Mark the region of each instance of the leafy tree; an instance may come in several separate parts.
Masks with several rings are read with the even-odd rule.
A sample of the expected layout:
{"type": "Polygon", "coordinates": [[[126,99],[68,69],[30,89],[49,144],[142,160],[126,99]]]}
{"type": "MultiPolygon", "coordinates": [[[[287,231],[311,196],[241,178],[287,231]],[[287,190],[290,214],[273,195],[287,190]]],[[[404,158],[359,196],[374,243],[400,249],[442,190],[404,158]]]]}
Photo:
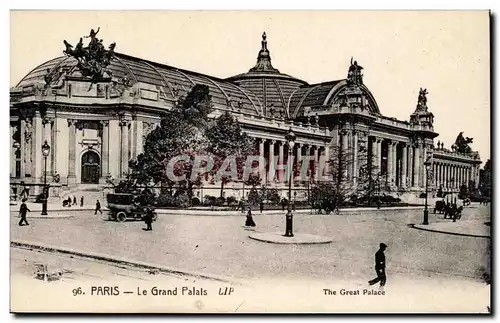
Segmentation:
{"type": "MultiPolygon", "coordinates": [[[[243,132],[239,123],[228,111],[218,117],[213,125],[205,129],[205,135],[209,142],[207,150],[213,157],[214,161],[214,166],[212,172],[213,176],[219,172],[228,170],[228,157],[234,157],[237,176],[241,178],[243,175],[247,157],[256,153],[255,141],[245,133],[243,132]]],[[[223,196],[224,185],[233,180],[230,176],[225,175],[220,176],[221,186],[221,191],[220,196],[223,196]]]]}
{"type": "Polygon", "coordinates": [[[482,195],[488,197],[492,196],[491,195],[492,175],[492,168],[491,161],[489,158],[485,163],[484,167],[483,168],[480,172],[479,189],[482,195]]]}
{"type": "Polygon", "coordinates": [[[130,173],[126,179],[118,185],[122,191],[130,191],[138,187],[144,187],[160,185],[162,194],[172,195],[185,192],[191,200],[193,189],[201,184],[201,174],[191,180],[191,174],[193,166],[194,156],[205,153],[208,142],[204,135],[204,127],[207,123],[202,121],[206,119],[211,107],[211,99],[206,85],[196,85],[172,110],[164,115],[159,126],[148,134],[145,141],[143,152],[136,159],[129,162],[130,173]],[[169,169],[169,162],[174,158],[185,154],[191,158],[175,163],[173,169],[169,169]],[[185,176],[184,180],[175,180],[169,176],[169,172],[177,176],[185,176]]]}

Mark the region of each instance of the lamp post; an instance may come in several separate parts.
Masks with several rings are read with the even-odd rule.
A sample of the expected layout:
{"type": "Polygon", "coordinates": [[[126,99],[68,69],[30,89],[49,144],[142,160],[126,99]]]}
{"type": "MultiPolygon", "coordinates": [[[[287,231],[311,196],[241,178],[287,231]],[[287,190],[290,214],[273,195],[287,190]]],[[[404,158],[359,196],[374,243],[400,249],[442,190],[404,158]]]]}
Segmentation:
{"type": "Polygon", "coordinates": [[[426,169],[426,173],[425,180],[426,180],[425,187],[425,203],[424,214],[423,225],[428,225],[428,197],[428,185],[429,173],[431,165],[431,162],[429,157],[424,163],[426,169]]]}
{"type": "Polygon", "coordinates": [[[293,173],[292,168],[293,168],[292,157],[293,149],[295,142],[296,137],[291,128],[290,128],[285,138],[288,143],[288,162],[290,165],[289,173],[288,198],[288,210],[286,216],[286,231],[284,235],[286,237],[293,237],[293,216],[291,206],[291,185],[293,177],[293,173]]]}
{"type": "Polygon", "coordinates": [[[43,198],[42,211],[41,215],[47,215],[47,200],[48,196],[47,181],[47,158],[50,152],[50,147],[47,142],[46,139],[44,143],[42,146],[42,152],[44,159],[44,179],[43,194],[43,198]]]}

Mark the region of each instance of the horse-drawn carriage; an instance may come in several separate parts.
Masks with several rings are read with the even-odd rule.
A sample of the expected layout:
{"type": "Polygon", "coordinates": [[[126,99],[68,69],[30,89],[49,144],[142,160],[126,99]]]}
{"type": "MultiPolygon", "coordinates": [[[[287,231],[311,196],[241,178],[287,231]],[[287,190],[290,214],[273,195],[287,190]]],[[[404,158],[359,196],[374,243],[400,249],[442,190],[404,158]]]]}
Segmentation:
{"type": "Polygon", "coordinates": [[[128,219],[138,219],[143,220],[148,211],[152,213],[152,220],[156,221],[157,217],[157,213],[143,206],[140,202],[138,196],[132,194],[122,193],[111,193],[107,195],[107,206],[109,210],[108,218],[110,220],[122,222],[126,221],[128,219]]]}
{"type": "Polygon", "coordinates": [[[445,219],[449,218],[450,219],[460,219],[463,210],[463,206],[456,207],[458,206],[456,204],[452,204],[443,200],[438,200],[440,201],[436,201],[434,209],[434,214],[438,213],[439,214],[443,214],[445,219]]]}

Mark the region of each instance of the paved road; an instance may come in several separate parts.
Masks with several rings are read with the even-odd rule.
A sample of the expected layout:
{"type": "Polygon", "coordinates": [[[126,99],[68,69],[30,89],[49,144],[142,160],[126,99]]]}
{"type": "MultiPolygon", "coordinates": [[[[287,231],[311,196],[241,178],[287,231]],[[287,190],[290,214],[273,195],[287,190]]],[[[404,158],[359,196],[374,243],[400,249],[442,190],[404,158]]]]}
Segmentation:
{"type": "MultiPolygon", "coordinates": [[[[11,223],[11,239],[18,239],[69,247],[73,249],[93,251],[189,270],[239,278],[289,278],[306,277],[310,279],[368,277],[372,275],[373,254],[380,242],[385,242],[389,247],[387,251],[388,276],[399,274],[433,275],[438,273],[473,278],[477,278],[481,267],[487,265],[489,239],[453,236],[411,229],[406,224],[421,222],[421,212],[413,210],[408,211],[359,213],[355,215],[330,216],[312,215],[297,215],[294,219],[294,231],[333,237],[334,242],[328,245],[300,246],[265,244],[248,238],[249,232],[242,227],[245,218],[241,216],[210,217],[161,215],[154,225],[154,232],[143,231],[144,224],[140,222],[117,223],[108,221],[101,217],[94,217],[91,212],[79,212],[77,217],[66,219],[31,219],[31,226],[18,227],[13,215],[11,223]]],[[[260,216],[256,214],[257,231],[266,232],[284,230],[284,216],[270,215],[260,216]]],[[[464,218],[489,218],[489,207],[465,209],[464,218]]],[[[432,214],[430,221],[435,220],[432,214]]]]}
{"type": "MultiPolygon", "coordinates": [[[[249,281],[254,286],[266,286],[259,292],[248,293],[259,299],[242,305],[237,298],[231,298],[222,306],[204,303],[205,309],[228,311],[298,310],[296,306],[299,297],[304,310],[319,311],[343,310],[356,311],[359,306],[369,311],[386,310],[422,311],[431,309],[437,311],[483,311],[488,300],[480,276],[489,259],[488,250],[490,239],[458,236],[423,231],[409,228],[408,224],[422,222],[422,212],[417,210],[360,213],[350,215],[297,215],[294,219],[294,231],[333,237],[333,243],[325,245],[282,245],[262,243],[248,238],[249,231],[242,227],[245,216],[210,216],[160,215],[153,232],[143,231],[144,222],[117,223],[108,221],[103,217],[94,217],[91,212],[79,212],[71,219],[30,219],[30,226],[18,227],[16,213],[11,213],[11,238],[64,247],[83,251],[103,253],[189,271],[193,271],[249,281]],[[381,299],[379,304],[368,297],[347,303],[338,298],[331,299],[321,294],[323,288],[367,288],[366,281],[374,277],[373,256],[380,241],[388,244],[387,257],[388,291],[392,289],[392,298],[381,299]],[[471,297],[477,302],[472,304],[471,297]]],[[[257,231],[266,232],[284,230],[284,216],[256,214],[257,231]]],[[[489,207],[465,209],[462,221],[489,219],[489,207]]],[[[109,311],[114,303],[104,302],[102,310],[109,311]]],[[[105,274],[103,280],[115,283],[114,278],[105,274]]],[[[119,302],[119,307],[128,310],[134,308],[119,302]]],[[[196,305],[193,299],[188,308],[198,310],[196,305]]],[[[66,287],[65,293],[70,295],[73,285],[66,287]]],[[[186,306],[186,300],[179,299],[179,306],[186,306]]],[[[441,221],[431,214],[430,221],[441,221]]]]}

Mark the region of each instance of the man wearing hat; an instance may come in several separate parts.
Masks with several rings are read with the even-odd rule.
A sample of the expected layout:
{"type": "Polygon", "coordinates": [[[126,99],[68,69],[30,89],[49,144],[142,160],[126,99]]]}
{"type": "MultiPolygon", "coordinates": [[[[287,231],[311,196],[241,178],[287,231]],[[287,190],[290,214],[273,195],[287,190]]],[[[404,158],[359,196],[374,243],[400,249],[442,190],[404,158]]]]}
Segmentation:
{"type": "Polygon", "coordinates": [[[383,243],[380,243],[380,247],[379,249],[375,254],[375,269],[377,274],[377,278],[374,279],[369,281],[369,285],[373,285],[380,281],[380,285],[381,287],[385,286],[386,281],[385,266],[385,256],[384,252],[387,247],[387,245],[383,243]]]}

